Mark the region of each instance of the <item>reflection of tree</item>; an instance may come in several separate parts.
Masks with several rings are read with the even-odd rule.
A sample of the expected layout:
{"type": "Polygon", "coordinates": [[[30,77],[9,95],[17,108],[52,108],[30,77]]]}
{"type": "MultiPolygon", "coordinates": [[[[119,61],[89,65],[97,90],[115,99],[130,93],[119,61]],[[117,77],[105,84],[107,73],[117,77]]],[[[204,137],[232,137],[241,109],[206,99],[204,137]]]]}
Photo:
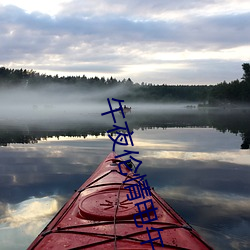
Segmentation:
{"type": "MultiPolygon", "coordinates": [[[[224,132],[228,131],[232,133],[241,135],[243,142],[241,146],[242,149],[248,149],[250,144],[250,110],[241,111],[225,110],[210,111],[208,110],[192,110],[178,113],[169,111],[169,113],[163,110],[162,112],[132,113],[126,117],[130,130],[135,129],[166,128],[177,127],[209,127],[214,128],[224,133],[224,132]]],[[[40,129],[39,126],[29,126],[28,133],[26,129],[19,128],[13,129],[9,129],[8,125],[0,127],[0,145],[5,146],[11,143],[36,143],[41,139],[63,136],[76,137],[85,137],[89,135],[100,136],[104,136],[106,131],[111,129],[112,125],[112,121],[110,119],[110,125],[100,123],[96,124],[87,123],[83,123],[63,125],[58,123],[54,125],[50,123],[48,129],[40,129]]],[[[124,121],[120,116],[121,125],[124,121]]],[[[100,120],[104,119],[100,114],[100,120]]]]}
{"type": "Polygon", "coordinates": [[[246,133],[242,135],[243,143],[241,145],[241,149],[249,149],[250,145],[250,133],[246,133]]]}
{"type": "Polygon", "coordinates": [[[3,133],[0,132],[0,146],[6,146],[9,144],[13,143],[28,144],[32,144],[37,143],[39,139],[32,135],[25,135],[23,131],[6,131],[3,133]]]}
{"type": "Polygon", "coordinates": [[[77,137],[81,137],[85,138],[89,135],[101,136],[99,135],[105,136],[105,132],[110,128],[106,125],[101,126],[90,124],[77,124],[79,125],[72,124],[68,124],[65,128],[65,125],[61,125],[57,123],[55,124],[49,124],[48,129],[42,129],[37,126],[25,126],[25,128],[19,127],[14,128],[12,125],[11,130],[8,125],[0,126],[0,146],[6,146],[13,143],[13,144],[17,143],[24,144],[37,143],[40,139],[46,140],[49,138],[57,137],[59,139],[60,136],[77,137]],[[29,127],[28,132],[27,131],[27,127],[29,127]]]}

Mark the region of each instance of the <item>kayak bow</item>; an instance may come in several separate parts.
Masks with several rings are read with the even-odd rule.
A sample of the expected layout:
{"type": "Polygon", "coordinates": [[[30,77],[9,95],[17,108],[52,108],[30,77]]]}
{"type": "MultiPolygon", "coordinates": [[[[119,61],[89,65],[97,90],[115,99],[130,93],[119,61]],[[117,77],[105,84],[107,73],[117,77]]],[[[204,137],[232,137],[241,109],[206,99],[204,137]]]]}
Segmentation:
{"type": "Polygon", "coordinates": [[[122,158],[115,158],[116,154],[112,151],[99,166],[89,179],[77,190],[71,198],[37,237],[28,249],[99,249],[120,249],[124,250],[141,249],[162,249],[162,246],[167,249],[190,249],[194,250],[203,249],[212,249],[188,223],[183,219],[152,189],[150,189],[151,196],[142,197],[135,200],[128,199],[129,192],[128,185],[132,184],[137,185],[142,180],[135,179],[135,175],[127,169],[124,164],[120,164],[123,173],[128,173],[127,176],[121,174],[118,165],[122,158]],[[152,207],[156,208],[157,220],[148,220],[154,216],[152,207]],[[146,204],[140,214],[139,213],[140,208],[138,203],[142,203],[146,204]],[[150,235],[155,238],[150,243],[150,235]],[[161,231],[161,240],[159,237],[158,231],[161,231]],[[124,180],[129,180],[129,182],[123,184],[124,180]]]}

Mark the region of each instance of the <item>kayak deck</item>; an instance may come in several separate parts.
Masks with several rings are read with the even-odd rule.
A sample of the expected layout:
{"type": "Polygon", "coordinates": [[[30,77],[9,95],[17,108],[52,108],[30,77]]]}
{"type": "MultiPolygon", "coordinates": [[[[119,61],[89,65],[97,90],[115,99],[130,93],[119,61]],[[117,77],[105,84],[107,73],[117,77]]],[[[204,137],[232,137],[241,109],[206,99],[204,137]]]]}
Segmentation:
{"type": "Polygon", "coordinates": [[[124,160],[120,158],[115,158],[116,154],[112,152],[107,157],[99,166],[89,179],[76,191],[72,197],[63,207],[32,243],[28,249],[102,249],[162,249],[162,246],[167,249],[213,249],[203,241],[197,232],[174,211],[172,207],[168,204],[152,189],[150,189],[151,195],[133,200],[127,199],[130,193],[128,186],[141,181],[121,163],[122,172],[128,172],[127,176],[122,175],[119,170],[118,163],[124,160]],[[151,218],[157,215],[157,220],[151,218]],[[129,184],[122,183],[127,180],[129,184]],[[161,238],[158,236],[160,231],[161,238]],[[150,240],[149,237],[156,240],[150,240]]]}

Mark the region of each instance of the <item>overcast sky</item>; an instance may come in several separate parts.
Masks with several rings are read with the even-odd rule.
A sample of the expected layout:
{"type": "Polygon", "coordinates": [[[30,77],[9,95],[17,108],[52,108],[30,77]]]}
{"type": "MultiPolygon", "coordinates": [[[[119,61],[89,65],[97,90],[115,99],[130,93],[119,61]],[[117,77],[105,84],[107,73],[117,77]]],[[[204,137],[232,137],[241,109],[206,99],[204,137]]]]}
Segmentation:
{"type": "Polygon", "coordinates": [[[241,66],[243,62],[250,62],[250,0],[244,0],[129,0],[124,1],[112,0],[45,0],[41,1],[27,0],[0,0],[0,66],[15,68],[32,69],[41,73],[65,75],[80,75],[104,77],[112,76],[121,80],[129,77],[135,82],[146,82],[156,84],[215,84],[224,80],[229,81],[241,78],[243,73],[241,66]]]}

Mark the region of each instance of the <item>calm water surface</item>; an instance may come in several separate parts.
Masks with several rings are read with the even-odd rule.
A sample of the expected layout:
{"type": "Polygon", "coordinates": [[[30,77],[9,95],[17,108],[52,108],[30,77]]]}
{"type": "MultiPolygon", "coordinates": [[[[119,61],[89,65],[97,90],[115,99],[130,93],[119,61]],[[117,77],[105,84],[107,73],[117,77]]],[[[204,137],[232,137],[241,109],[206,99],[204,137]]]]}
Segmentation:
{"type": "MultiPolygon", "coordinates": [[[[248,111],[241,112],[221,111],[204,111],[192,110],[188,112],[177,110],[155,112],[143,111],[139,112],[135,109],[132,113],[127,115],[126,119],[133,132],[134,150],[140,151],[140,158],[143,162],[140,168],[140,173],[147,174],[148,183],[172,206],[216,249],[250,249],[250,149],[241,149],[249,146],[249,134],[250,124],[248,111]]],[[[0,122],[0,137],[1,143],[0,154],[0,249],[25,249],[78,187],[90,176],[99,164],[112,149],[112,143],[105,133],[113,124],[111,117],[102,117],[98,114],[88,114],[89,118],[87,122],[80,119],[55,122],[49,121],[27,123],[21,120],[16,123],[6,120],[0,122]]],[[[117,152],[121,152],[125,147],[118,147],[117,152]]]]}

